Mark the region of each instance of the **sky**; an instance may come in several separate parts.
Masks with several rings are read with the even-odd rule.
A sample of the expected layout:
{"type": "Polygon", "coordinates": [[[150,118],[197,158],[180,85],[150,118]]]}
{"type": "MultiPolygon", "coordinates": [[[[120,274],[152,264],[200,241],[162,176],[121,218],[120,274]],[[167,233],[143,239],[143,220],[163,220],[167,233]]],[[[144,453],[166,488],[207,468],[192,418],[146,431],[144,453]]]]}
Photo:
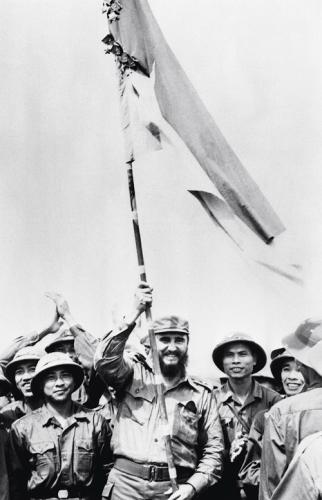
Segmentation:
{"type": "MultiPolygon", "coordinates": [[[[320,0],[201,0],[151,0],[150,4],[168,42],[222,132],[287,228],[269,250],[258,239],[250,237],[255,252],[269,252],[282,261],[301,266],[304,285],[299,286],[255,264],[216,227],[187,189],[205,189],[217,192],[179,140],[167,145],[162,151],[146,155],[134,165],[139,215],[148,279],[154,288],[153,317],[169,313],[182,315],[190,320],[191,336],[190,368],[194,373],[206,376],[216,374],[210,355],[215,344],[232,331],[248,332],[269,350],[280,345],[281,338],[308,316],[321,316],[322,277],[322,174],[322,96],[321,40],[322,8],[320,0]]],[[[129,309],[138,277],[135,248],[130,214],[116,75],[113,57],[105,55],[101,40],[107,32],[107,23],[101,12],[101,3],[95,1],[1,0],[2,26],[0,33],[0,145],[1,165],[0,188],[0,320],[1,341],[4,347],[15,337],[48,326],[54,314],[53,303],[43,295],[48,290],[65,294],[74,317],[97,337],[103,335],[113,323],[129,309]]]]}

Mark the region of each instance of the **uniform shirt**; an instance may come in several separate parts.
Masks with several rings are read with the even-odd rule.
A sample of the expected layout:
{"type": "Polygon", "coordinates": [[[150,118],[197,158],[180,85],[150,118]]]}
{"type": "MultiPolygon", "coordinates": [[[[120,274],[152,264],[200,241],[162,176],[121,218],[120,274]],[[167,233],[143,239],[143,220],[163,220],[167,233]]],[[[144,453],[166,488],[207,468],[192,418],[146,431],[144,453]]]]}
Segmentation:
{"type": "Polygon", "coordinates": [[[273,405],[281,399],[281,396],[275,391],[264,386],[253,380],[252,388],[243,405],[232,390],[228,381],[219,389],[214,390],[217,400],[219,415],[223,430],[225,442],[225,448],[229,449],[238,431],[248,435],[248,433],[234,413],[233,408],[245,422],[249,430],[257,413],[263,410],[268,410],[273,405]]]}
{"type": "Polygon", "coordinates": [[[307,390],[307,392],[296,395],[281,401],[271,409],[267,416],[263,441],[262,460],[260,476],[260,500],[267,500],[271,498],[275,490],[287,469],[293,457],[300,442],[307,436],[317,432],[322,431],[322,387],[317,387],[307,390]]]}
{"type": "MultiPolygon", "coordinates": [[[[13,422],[14,422],[27,414],[30,414],[33,410],[22,400],[16,400],[3,407],[0,412],[0,414],[7,428],[10,428],[13,422]]],[[[43,405],[39,400],[39,406],[43,405]]]]}
{"type": "MultiPolygon", "coordinates": [[[[96,369],[107,385],[116,388],[118,396],[118,407],[111,445],[115,456],[122,456],[134,461],[145,463],[166,464],[167,462],[163,438],[164,430],[160,424],[159,410],[156,401],[154,374],[150,364],[141,360],[124,356],[124,346],[133,327],[110,333],[101,343],[96,353],[96,369]]],[[[175,466],[191,469],[192,475],[188,481],[198,491],[214,483],[220,478],[222,466],[223,438],[217,410],[210,386],[194,377],[184,376],[176,385],[165,390],[165,400],[167,409],[175,466]]]]}
{"type": "Polygon", "coordinates": [[[286,472],[282,478],[272,497],[272,500],[320,500],[322,497],[322,431],[308,436],[302,440],[286,472]]]}
{"type": "Polygon", "coordinates": [[[73,403],[73,413],[64,428],[50,412],[45,405],[41,408],[15,422],[12,426],[10,445],[10,461],[9,472],[11,500],[26,500],[26,490],[31,497],[46,498],[53,496],[58,489],[78,488],[85,492],[83,496],[93,495],[96,500],[104,485],[105,481],[105,473],[104,468],[111,460],[109,449],[110,433],[106,422],[102,415],[94,411],[73,403]]]}

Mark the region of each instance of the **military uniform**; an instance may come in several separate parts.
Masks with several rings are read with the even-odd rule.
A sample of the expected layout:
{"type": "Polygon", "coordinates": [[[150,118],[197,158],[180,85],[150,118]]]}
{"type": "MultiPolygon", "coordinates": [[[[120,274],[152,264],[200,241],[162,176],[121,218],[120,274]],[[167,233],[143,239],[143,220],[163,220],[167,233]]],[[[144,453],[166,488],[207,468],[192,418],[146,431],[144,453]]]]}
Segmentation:
{"type": "Polygon", "coordinates": [[[10,455],[10,500],[42,499],[69,498],[78,498],[90,500],[96,500],[101,498],[101,492],[105,483],[105,465],[110,461],[109,450],[109,433],[107,425],[103,417],[98,413],[73,403],[73,411],[67,425],[64,429],[45,406],[20,419],[12,425],[10,455]]]}
{"type": "MultiPolygon", "coordinates": [[[[222,481],[210,492],[214,497],[230,498],[228,500],[240,500],[242,495],[241,486],[238,475],[246,453],[247,438],[253,421],[258,412],[269,409],[276,402],[282,398],[277,392],[262,385],[252,378],[252,373],[258,373],[266,364],[266,354],[263,348],[247,334],[236,332],[220,341],[214,349],[212,354],[214,362],[219,369],[225,373],[224,360],[227,351],[235,345],[243,344],[247,347],[252,355],[244,375],[250,386],[246,399],[241,400],[233,390],[228,380],[221,388],[215,390],[215,396],[217,401],[219,414],[224,436],[225,448],[224,469],[222,481]]],[[[241,369],[244,365],[237,355],[236,365],[241,369]]]]}
{"type": "MultiPolygon", "coordinates": [[[[163,439],[163,434],[155,392],[155,377],[150,362],[124,357],[124,346],[134,326],[124,328],[109,334],[100,345],[96,353],[96,369],[107,385],[115,387],[118,395],[118,407],[111,444],[112,450],[115,456],[115,465],[111,472],[104,492],[107,497],[113,500],[143,499],[165,499],[164,494],[170,487],[167,461],[163,439]]],[[[211,387],[195,377],[184,375],[173,387],[167,388],[164,392],[168,416],[173,454],[179,483],[189,483],[197,493],[220,480],[222,466],[223,438],[217,410],[211,387]]]]}

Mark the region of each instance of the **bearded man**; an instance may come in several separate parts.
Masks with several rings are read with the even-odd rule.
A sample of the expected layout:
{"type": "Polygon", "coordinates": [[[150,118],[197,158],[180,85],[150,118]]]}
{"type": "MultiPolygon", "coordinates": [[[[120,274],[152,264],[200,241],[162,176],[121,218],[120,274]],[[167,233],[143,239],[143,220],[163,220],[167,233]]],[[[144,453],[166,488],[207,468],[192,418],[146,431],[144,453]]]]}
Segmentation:
{"type": "Polygon", "coordinates": [[[177,316],[167,316],[157,319],[153,324],[161,370],[161,374],[170,430],[172,448],[179,486],[178,491],[171,494],[170,481],[163,438],[164,430],[160,424],[159,405],[156,400],[155,377],[149,354],[146,360],[129,358],[124,352],[125,346],[138,318],[152,301],[152,289],[145,283],[141,283],[136,291],[133,311],[116,330],[109,333],[101,342],[95,354],[95,368],[107,385],[115,388],[118,395],[118,409],[114,427],[111,445],[115,458],[115,464],[110,474],[103,494],[112,500],[151,499],[188,500],[218,481],[221,475],[223,447],[223,437],[212,389],[208,384],[187,374],[186,369],[188,355],[189,333],[189,325],[187,321],[177,316]]]}

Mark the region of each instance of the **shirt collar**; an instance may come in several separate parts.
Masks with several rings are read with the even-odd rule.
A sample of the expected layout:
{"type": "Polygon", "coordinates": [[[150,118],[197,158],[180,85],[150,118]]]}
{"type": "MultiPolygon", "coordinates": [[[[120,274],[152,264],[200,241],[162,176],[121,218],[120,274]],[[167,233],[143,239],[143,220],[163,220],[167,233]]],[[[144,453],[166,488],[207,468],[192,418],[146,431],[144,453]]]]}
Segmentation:
{"type": "MultiPolygon", "coordinates": [[[[85,412],[81,406],[74,402],[73,403],[72,412],[73,412],[71,417],[70,418],[71,422],[75,422],[85,420],[89,421],[89,419],[86,412],[85,412]]],[[[42,423],[44,427],[49,425],[53,423],[58,423],[58,422],[54,415],[50,412],[45,404],[41,407],[42,423]]]]}
{"type": "MultiPolygon", "coordinates": [[[[249,403],[255,400],[256,399],[262,399],[263,393],[261,385],[256,381],[257,380],[252,379],[252,386],[244,405],[249,403]]],[[[237,402],[238,400],[235,394],[231,388],[231,387],[228,380],[227,382],[226,382],[222,385],[221,390],[222,398],[222,402],[226,402],[230,399],[236,399],[237,402]]]]}

